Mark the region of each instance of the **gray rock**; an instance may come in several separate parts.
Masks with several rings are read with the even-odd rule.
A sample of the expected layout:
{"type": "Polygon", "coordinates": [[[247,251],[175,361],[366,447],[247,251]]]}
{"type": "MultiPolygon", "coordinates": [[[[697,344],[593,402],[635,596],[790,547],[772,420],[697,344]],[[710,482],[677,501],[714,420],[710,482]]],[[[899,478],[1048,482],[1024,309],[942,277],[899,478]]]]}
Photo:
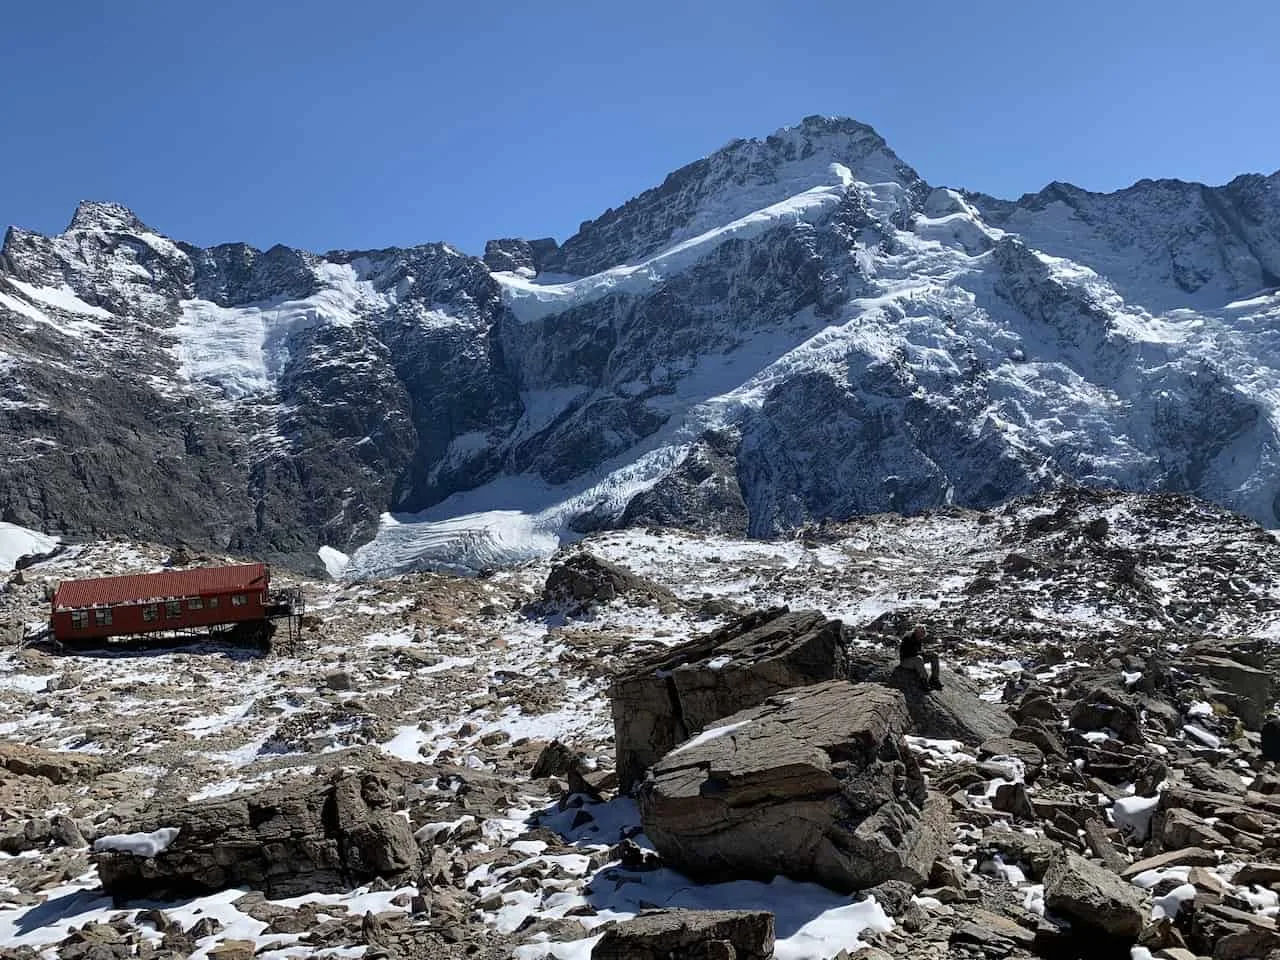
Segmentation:
{"type": "Polygon", "coordinates": [[[529,775],[531,780],[536,780],[554,776],[559,777],[566,776],[577,763],[579,755],[561,741],[554,740],[543,748],[540,752],[529,775]]]}
{"type": "Polygon", "coordinates": [[[669,750],[717,720],[757,704],[784,689],[839,678],[847,674],[842,624],[813,611],[789,612],[784,608],[754,612],[713,632],[644,661],[616,678],[609,690],[614,725],[618,775],[622,790],[628,790],[643,777],[646,769],[669,750]]]}
{"type": "Polygon", "coordinates": [[[76,848],[81,848],[89,846],[77,824],[69,817],[60,814],[54,816],[51,821],[51,836],[58,843],[65,846],[76,848]]]}
{"type": "Polygon", "coordinates": [[[1210,681],[1220,690],[1220,696],[1237,715],[1247,728],[1253,730],[1261,729],[1271,702],[1271,675],[1268,671],[1228,657],[1205,654],[1179,661],[1179,666],[1189,672],[1210,681]]]}
{"type": "Polygon", "coordinates": [[[913,733],[933,738],[958,740],[968,745],[975,746],[996,738],[1008,737],[1016,725],[1002,706],[981,699],[978,689],[966,679],[948,671],[943,672],[943,690],[926,689],[915,672],[896,667],[887,679],[888,683],[903,692],[910,712],[913,733]]]}
{"type": "Polygon", "coordinates": [[[682,960],[771,960],[774,954],[774,915],[765,911],[701,910],[670,909],[644,912],[632,919],[605,928],[602,937],[592,950],[591,960],[667,960],[678,957],[682,960]]]}
{"type": "Polygon", "coordinates": [[[980,759],[998,756],[1011,756],[1022,760],[1025,766],[1027,783],[1033,783],[1044,764],[1044,751],[1034,743],[1016,736],[1018,729],[1023,729],[1025,734],[1026,728],[1015,728],[1010,737],[997,737],[985,741],[980,745],[978,755],[980,759]]]}
{"type": "Polygon", "coordinates": [[[348,691],[352,689],[354,685],[350,672],[343,670],[336,670],[325,675],[324,680],[325,686],[334,691],[348,691]]]}
{"type": "Polygon", "coordinates": [[[198,895],[242,885],[279,899],[311,892],[341,892],[378,877],[396,881],[413,877],[420,857],[407,820],[392,810],[384,779],[375,774],[339,774],[318,785],[311,780],[290,781],[249,794],[149,810],[142,821],[121,832],[151,832],[162,827],[178,827],[179,833],[167,849],[150,858],[117,851],[94,852],[103,889],[119,899],[168,899],[198,895]]]}
{"type": "Polygon", "coordinates": [[[1105,869],[1069,851],[1050,866],[1044,877],[1046,909],[1069,920],[1074,924],[1113,937],[1134,941],[1142,931],[1145,918],[1140,891],[1105,869]]]}
{"type": "Polygon", "coordinates": [[[980,851],[993,851],[1002,854],[1006,859],[1015,861],[1023,865],[1029,878],[1036,881],[1042,880],[1051,867],[1065,856],[1062,844],[1049,839],[1026,834],[1013,830],[992,828],[984,831],[980,851]]]}
{"type": "Polygon", "coordinates": [[[841,891],[864,889],[891,879],[918,886],[926,883],[935,859],[951,842],[945,799],[926,791],[924,778],[901,737],[910,723],[901,693],[880,685],[831,681],[780,692],[759,705],[732,715],[663,757],[652,769],[638,792],[644,830],[665,862],[700,881],[711,882],[748,877],[767,879],[777,875],[816,881],[841,891]]]}
{"type": "Polygon", "coordinates": [[[1188,811],[1179,809],[1158,810],[1153,822],[1152,833],[1164,850],[1184,850],[1190,848],[1225,849],[1231,845],[1229,840],[1221,833],[1211,827],[1198,816],[1188,811]]]}
{"type": "Polygon", "coordinates": [[[913,887],[909,884],[899,880],[886,880],[862,891],[860,896],[864,898],[874,898],[888,916],[896,918],[902,916],[912,904],[914,893],[913,887]]]}
{"type": "Polygon", "coordinates": [[[1275,951],[1280,951],[1280,933],[1274,920],[1219,904],[1196,903],[1192,912],[1190,924],[1189,943],[1202,954],[1209,955],[1216,960],[1248,960],[1252,958],[1273,956],[1275,951]]]}

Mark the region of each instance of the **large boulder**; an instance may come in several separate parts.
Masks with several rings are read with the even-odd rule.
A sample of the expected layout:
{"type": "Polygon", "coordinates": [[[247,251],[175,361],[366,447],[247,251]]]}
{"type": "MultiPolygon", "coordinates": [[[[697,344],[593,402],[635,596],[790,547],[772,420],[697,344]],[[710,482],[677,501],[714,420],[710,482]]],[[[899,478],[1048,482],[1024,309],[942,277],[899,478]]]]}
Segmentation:
{"type": "Polygon", "coordinates": [[[1224,904],[1198,902],[1193,905],[1188,942],[1203,954],[1211,955],[1216,960],[1246,960],[1259,957],[1274,957],[1280,950],[1280,935],[1274,919],[1243,911],[1224,904]]]}
{"type": "Polygon", "coordinates": [[[645,912],[634,918],[607,928],[591,952],[591,960],[666,960],[677,957],[687,960],[722,960],[727,957],[737,960],[770,960],[774,955],[774,914],[762,911],[668,909],[645,912]]]}
{"type": "Polygon", "coordinates": [[[697,880],[711,882],[745,878],[768,879],[778,875],[819,882],[841,891],[864,889],[891,879],[919,886],[927,881],[933,861],[950,846],[950,831],[944,798],[926,791],[923,775],[902,739],[911,721],[902,693],[881,685],[832,681],[780,692],[759,705],[731,715],[668,754],[652,767],[639,792],[641,815],[647,836],[667,863],[697,880]]]}
{"type": "Polygon", "coordinates": [[[290,781],[256,792],[149,811],[133,834],[97,840],[94,853],[103,889],[118,899],[168,899],[205,894],[235,886],[249,886],[277,899],[313,892],[341,892],[380,876],[394,882],[414,878],[420,854],[407,819],[393,811],[385,780],[377,774],[338,773],[326,782],[290,781]]]}
{"type": "Polygon", "coordinates": [[[1053,862],[1044,876],[1045,902],[1047,909],[1089,932],[1124,940],[1134,941],[1142,931],[1145,916],[1140,891],[1108,870],[1070,852],[1053,862]]]}
{"type": "Polygon", "coordinates": [[[615,731],[616,765],[622,790],[628,790],[643,778],[647,768],[678,744],[722,718],[758,704],[781,690],[845,677],[847,666],[842,624],[815,611],[789,612],[785,607],[754,612],[715,631],[652,657],[616,678],[609,691],[615,731]]]}
{"type": "Polygon", "coordinates": [[[552,565],[540,599],[543,609],[563,611],[572,615],[585,611],[592,603],[607,603],[621,597],[673,605],[679,601],[669,590],[622,567],[582,551],[552,565]]]}

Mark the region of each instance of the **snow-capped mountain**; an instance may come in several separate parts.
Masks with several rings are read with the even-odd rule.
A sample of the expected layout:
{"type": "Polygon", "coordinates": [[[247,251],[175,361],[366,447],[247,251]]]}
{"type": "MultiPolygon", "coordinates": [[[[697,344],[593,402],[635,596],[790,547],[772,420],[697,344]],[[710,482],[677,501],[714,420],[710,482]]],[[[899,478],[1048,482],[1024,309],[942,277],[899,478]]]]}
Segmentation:
{"type": "Polygon", "coordinates": [[[314,567],[321,545],[330,569],[366,574],[442,563],[476,567],[541,555],[575,532],[623,523],[659,523],[764,536],[820,517],[959,504],[980,506],[1065,482],[1195,492],[1275,527],[1280,521],[1277,425],[1280,421],[1280,174],[1241,177],[1224,187],[1151,180],[1105,196],[1059,183],[1014,202],[927,185],[870,127],[845,119],[811,118],[762,140],[737,140],[592,222],[566,241],[494,240],[480,260],[442,244],[363,252],[192,246],[167,239],[115,204],[84,203],[61,236],[9,230],[0,268],[0,520],[64,534],[112,533],[216,547],[314,567]]]}

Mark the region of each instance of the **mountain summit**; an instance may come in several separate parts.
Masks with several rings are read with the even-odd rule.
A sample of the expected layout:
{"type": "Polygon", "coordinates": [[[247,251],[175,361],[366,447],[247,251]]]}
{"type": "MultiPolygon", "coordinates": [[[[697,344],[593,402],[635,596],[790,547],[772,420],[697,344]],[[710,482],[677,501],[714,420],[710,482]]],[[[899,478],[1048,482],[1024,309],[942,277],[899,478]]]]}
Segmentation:
{"type": "Polygon", "coordinates": [[[767,536],[822,517],[957,504],[983,506],[1055,485],[1086,484],[1195,492],[1274,526],[1280,523],[1277,422],[1280,402],[1280,174],[1242,176],[1223,187],[1149,180],[1102,195],[1058,183],[1013,202],[927,184],[866,124],[814,116],[761,140],[736,140],[587,224],[566,241],[493,240],[480,260],[442,244],[321,255],[279,246],[263,251],[238,243],[204,249],[165,238],[118,204],[82,203],[63,235],[9,230],[0,260],[0,520],[75,535],[115,533],[257,555],[315,568],[321,546],[331,571],[371,574],[428,566],[482,567],[543,554],[576,531],[645,522],[767,536]]]}

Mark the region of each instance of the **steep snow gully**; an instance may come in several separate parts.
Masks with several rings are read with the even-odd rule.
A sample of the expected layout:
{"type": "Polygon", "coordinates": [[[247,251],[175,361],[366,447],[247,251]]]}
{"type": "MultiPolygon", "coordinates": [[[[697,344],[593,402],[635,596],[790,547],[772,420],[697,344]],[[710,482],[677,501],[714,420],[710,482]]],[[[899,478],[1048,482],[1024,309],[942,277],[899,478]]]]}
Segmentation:
{"type": "Polygon", "coordinates": [[[1194,493],[1280,526],[1280,337],[1280,174],[1241,177],[1222,188],[1153,180],[1104,196],[1058,183],[1014,202],[927,185],[865,124],[815,116],[762,140],[737,140],[579,230],[567,242],[494,240],[483,262],[441,244],[363,253],[192,247],[167,241],[119,206],[86,203],[59,238],[11,229],[0,262],[0,455],[7,453],[0,516],[21,525],[66,535],[103,529],[91,510],[104,485],[89,464],[64,448],[83,441],[68,386],[117,377],[128,382],[95,402],[105,429],[144,438],[100,465],[138,476],[132,495],[149,532],[363,577],[427,567],[479,568],[544,556],[567,538],[624,521],[766,536],[820,517],[958,504],[982,506],[1068,482],[1194,493]],[[219,490],[175,531],[160,503],[170,477],[152,468],[158,453],[199,462],[189,499],[219,490]],[[137,407],[153,400],[172,413],[140,419],[137,407]]]}

